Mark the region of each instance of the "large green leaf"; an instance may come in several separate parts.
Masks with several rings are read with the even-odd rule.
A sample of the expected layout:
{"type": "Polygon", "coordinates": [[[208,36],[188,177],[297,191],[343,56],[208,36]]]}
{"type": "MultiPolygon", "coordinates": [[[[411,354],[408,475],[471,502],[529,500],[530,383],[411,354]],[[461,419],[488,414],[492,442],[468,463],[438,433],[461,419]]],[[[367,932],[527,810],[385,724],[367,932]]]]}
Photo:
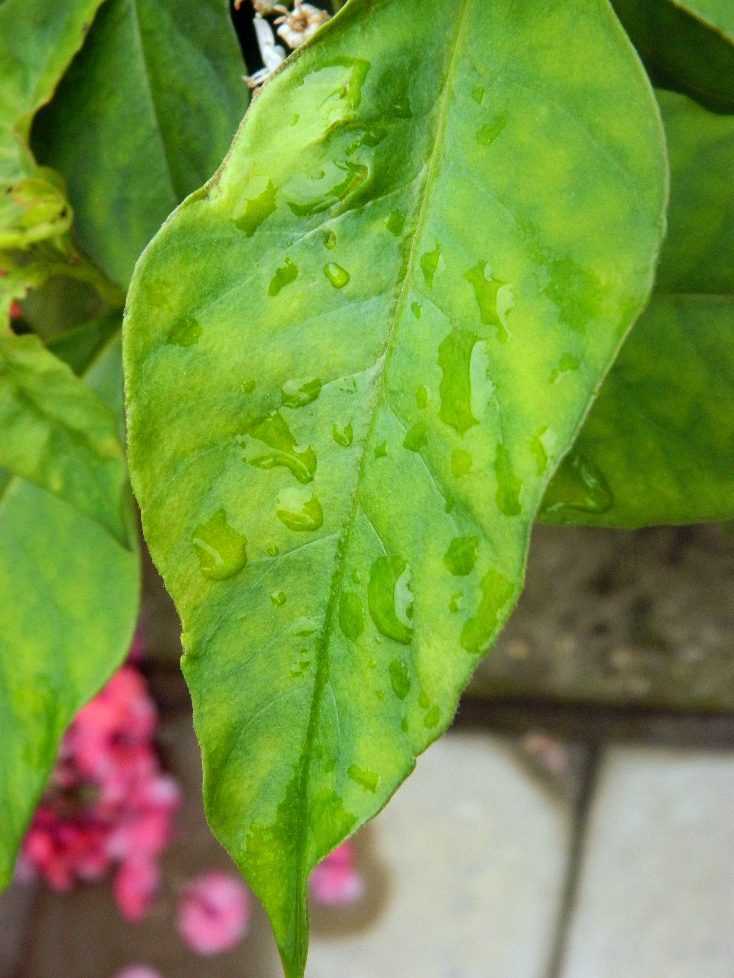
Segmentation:
{"type": "Polygon", "coordinates": [[[0,337],[0,467],[58,496],[102,526],[124,546],[129,546],[129,529],[126,517],[127,475],[124,454],[119,440],[114,416],[95,393],[33,335],[0,337]]]}
{"type": "Polygon", "coordinates": [[[734,518],[734,327],[734,117],[714,116],[685,97],[666,92],[658,92],[667,133],[671,171],[671,195],[668,238],[664,244],[653,301],[631,333],[605,383],[574,448],[550,484],[543,505],[543,519],[551,522],[586,523],[634,527],[657,523],[686,523],[734,518]]]}
{"type": "Polygon", "coordinates": [[[384,805],[424,749],[450,723],[461,689],[509,614],[521,587],[530,525],[550,473],[575,436],[591,397],[651,289],[666,193],[663,133],[647,80],[606,0],[383,1],[353,0],[269,82],[253,105],[221,172],[178,210],[143,256],[131,286],[124,336],[131,469],[150,549],[183,618],[186,672],[203,752],[207,817],[268,908],[288,976],[302,975],[307,945],[307,877],[314,864],[384,805]]]}
{"type": "Polygon", "coordinates": [[[108,0],[98,14],[83,49],[74,61],[50,106],[39,116],[34,131],[34,147],[40,159],[65,175],[76,214],[78,240],[112,279],[125,288],[139,254],[173,208],[212,175],[227,150],[247,104],[247,88],[242,79],[243,63],[229,17],[227,0],[108,0]]]}
{"type": "Polygon", "coordinates": [[[612,0],[616,11],[657,84],[690,94],[713,111],[734,112],[734,3],[730,0],[612,0]]]}
{"type": "MultiPolygon", "coordinates": [[[[137,619],[139,596],[139,555],[122,547],[100,526],[62,500],[24,480],[1,473],[0,478],[0,772],[0,889],[9,882],[17,849],[55,759],[60,738],[77,711],[101,688],[127,654],[137,619]]],[[[76,333],[77,343],[56,351],[76,367],[111,410],[119,409],[121,376],[118,314],[117,323],[93,323],[76,333]]],[[[135,522],[129,495],[124,510],[130,538],[135,540],[135,522]]]]}

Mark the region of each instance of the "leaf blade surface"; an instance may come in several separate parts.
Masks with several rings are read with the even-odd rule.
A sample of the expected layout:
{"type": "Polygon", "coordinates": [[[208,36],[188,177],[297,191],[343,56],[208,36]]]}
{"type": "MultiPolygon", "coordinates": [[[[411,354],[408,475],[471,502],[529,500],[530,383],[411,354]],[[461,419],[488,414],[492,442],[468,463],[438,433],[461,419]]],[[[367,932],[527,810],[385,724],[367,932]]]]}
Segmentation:
{"type": "MultiPolygon", "coordinates": [[[[124,659],[129,649],[138,616],[140,577],[138,548],[124,550],[103,528],[54,495],[3,471],[0,495],[0,716],[0,888],[10,883],[15,858],[27,826],[55,760],[60,738],[78,710],[95,695],[124,659]]],[[[90,335],[81,344],[85,352],[75,356],[81,372],[122,423],[120,396],[109,393],[121,388],[121,363],[118,331],[116,347],[106,325],[90,324],[90,335]],[[106,344],[97,342],[103,332],[109,337],[106,344]]],[[[129,496],[124,510],[130,539],[136,540],[135,518],[129,496]]]]}
{"type": "Polygon", "coordinates": [[[182,206],[143,256],[131,289],[124,334],[131,467],[148,543],[184,621],[185,665],[203,751],[207,817],[268,908],[288,976],[302,975],[307,937],[306,883],[313,865],[383,806],[424,748],[449,724],[460,690],[508,614],[521,587],[529,527],[549,472],[574,436],[592,394],[647,294],[662,229],[666,182],[660,126],[645,78],[607,4],[568,4],[552,11],[536,4],[426,3],[420,22],[408,16],[409,4],[351,3],[269,83],[253,105],[220,174],[182,206]],[[579,67],[588,44],[598,57],[592,77],[579,67]],[[548,377],[563,365],[565,383],[554,388],[548,377]]]}
{"type": "Polygon", "coordinates": [[[734,189],[730,178],[734,165],[734,119],[709,113],[684,96],[662,91],[658,92],[667,132],[672,184],[668,236],[662,250],[656,286],[651,303],[634,328],[606,380],[575,445],[549,486],[540,515],[543,521],[633,527],[662,523],[689,523],[728,519],[734,516],[734,415],[729,404],[734,377],[734,189]]]}

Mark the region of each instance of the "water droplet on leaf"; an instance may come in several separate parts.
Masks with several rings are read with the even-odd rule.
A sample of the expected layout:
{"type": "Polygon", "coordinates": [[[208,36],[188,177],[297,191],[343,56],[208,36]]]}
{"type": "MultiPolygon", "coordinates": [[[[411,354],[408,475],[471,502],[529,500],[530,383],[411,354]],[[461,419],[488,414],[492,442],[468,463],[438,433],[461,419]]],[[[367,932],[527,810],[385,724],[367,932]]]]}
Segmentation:
{"type": "Polygon", "coordinates": [[[305,484],[313,480],[317,465],[317,458],[310,446],[302,447],[298,446],[287,423],[278,410],[262,421],[253,425],[249,433],[252,440],[261,442],[272,450],[265,453],[259,452],[256,445],[246,447],[245,461],[254,466],[266,470],[281,466],[287,467],[298,481],[305,484]]]}
{"type": "Polygon", "coordinates": [[[380,557],[371,566],[368,588],[368,606],[371,618],[380,633],[386,637],[407,645],[411,643],[413,634],[412,615],[413,596],[410,586],[410,569],[406,562],[400,558],[380,557]]]}
{"type": "Polygon", "coordinates": [[[277,545],[271,544],[267,546],[266,551],[269,556],[274,557],[278,556],[280,549],[277,545]]]}
{"type": "Polygon", "coordinates": [[[426,284],[430,290],[433,287],[434,277],[437,270],[440,258],[440,246],[437,241],[435,250],[431,252],[427,252],[423,254],[420,260],[420,264],[426,284]]]}
{"type": "Polygon", "coordinates": [[[282,591],[278,591],[270,593],[270,599],[275,607],[281,607],[286,601],[286,594],[282,591]]]}
{"type": "Polygon", "coordinates": [[[490,146],[498,137],[507,125],[507,117],[504,115],[499,115],[494,117],[491,121],[481,126],[477,133],[476,139],[479,144],[484,147],[490,146]]]}
{"type": "Polygon", "coordinates": [[[352,592],[343,592],[340,599],[339,608],[339,621],[340,627],[345,636],[352,641],[356,641],[364,631],[364,618],[361,600],[358,595],[352,592]]]}
{"type": "Polygon", "coordinates": [[[501,512],[508,516],[515,516],[521,514],[520,494],[522,486],[521,480],[516,476],[513,470],[511,457],[505,445],[500,443],[497,448],[497,452],[494,467],[497,480],[496,501],[501,512]]]}
{"type": "Polygon", "coordinates": [[[348,769],[348,777],[354,782],[367,791],[375,794],[379,780],[379,776],[375,773],[368,771],[361,770],[357,765],[353,764],[348,769]]]}
{"type": "Polygon", "coordinates": [[[281,402],[282,406],[289,407],[293,409],[299,409],[313,402],[319,397],[322,387],[322,381],[318,378],[306,381],[298,380],[288,381],[281,387],[281,402]]]}
{"type": "Polygon", "coordinates": [[[395,694],[399,699],[404,700],[408,695],[410,691],[411,685],[407,664],[401,660],[395,659],[390,663],[389,670],[392,688],[395,694]]]}
{"type": "Polygon", "coordinates": [[[235,531],[227,522],[225,509],[221,508],[195,530],[192,536],[192,543],[198,557],[200,570],[204,576],[212,580],[223,580],[229,578],[245,567],[247,561],[246,548],[247,540],[245,536],[235,531]]]}
{"type": "Polygon", "coordinates": [[[336,245],[337,240],[335,232],[331,229],[327,229],[324,233],[324,246],[329,250],[333,249],[336,245]]]}
{"type": "Polygon", "coordinates": [[[461,645],[467,652],[477,655],[485,651],[490,641],[499,627],[501,613],[514,594],[514,586],[508,577],[495,569],[489,569],[481,580],[482,597],[476,616],[466,621],[462,629],[461,645]]]}
{"type": "Polygon", "coordinates": [[[452,427],[461,435],[478,422],[472,413],[471,362],[472,350],[479,337],[467,330],[453,329],[439,346],[438,364],[443,374],[439,389],[441,404],[438,415],[444,423],[452,427]]]}
{"type": "Polygon", "coordinates": [[[253,392],[256,386],[256,382],[253,380],[248,380],[242,384],[242,392],[247,395],[253,392]]]}
{"type": "Polygon", "coordinates": [[[283,288],[295,281],[298,275],[298,268],[289,258],[285,258],[285,264],[277,269],[270,283],[268,292],[271,297],[276,297],[283,288]]]}
{"type": "Polygon", "coordinates": [[[335,288],[340,289],[346,286],[350,280],[350,275],[346,270],[336,263],[332,262],[327,264],[324,268],[324,273],[327,278],[335,288]]]}
{"type": "Polygon", "coordinates": [[[472,98],[476,103],[481,105],[484,98],[485,88],[480,85],[476,85],[472,90],[472,98]]]}
{"type": "Polygon", "coordinates": [[[425,385],[420,385],[416,391],[416,405],[421,411],[427,407],[429,398],[427,389],[425,385]]]}
{"type": "Polygon", "coordinates": [[[374,455],[375,459],[386,458],[388,454],[387,449],[387,445],[386,441],[384,441],[376,446],[374,451],[374,455]]]}
{"type": "Polygon", "coordinates": [[[435,728],[439,722],[440,718],[440,711],[438,706],[434,705],[429,709],[424,718],[424,724],[426,728],[431,729],[435,728]]]}
{"type": "Polygon", "coordinates": [[[271,179],[263,192],[258,196],[247,201],[244,214],[232,220],[236,227],[248,237],[252,237],[261,224],[276,210],[276,201],[277,189],[271,179]]]}
{"type": "Polygon", "coordinates": [[[280,492],[277,500],[276,515],[285,526],[294,531],[305,532],[312,532],[318,530],[323,524],[323,511],[318,499],[307,490],[294,487],[288,487],[280,492]]]}
{"type": "Polygon", "coordinates": [[[353,428],[350,422],[343,428],[341,428],[334,422],[332,432],[334,441],[343,447],[348,447],[352,444],[353,438],[353,428]]]}
{"type": "Polygon", "coordinates": [[[487,262],[480,261],[476,266],[464,273],[464,277],[473,287],[476,301],[479,308],[481,321],[484,325],[491,325],[496,328],[499,341],[503,343],[507,341],[508,335],[507,329],[503,320],[506,313],[507,302],[511,300],[511,294],[507,299],[507,292],[503,293],[503,302],[497,301],[500,290],[507,286],[507,283],[486,276],[487,262]]]}
{"type": "Polygon", "coordinates": [[[389,216],[386,223],[387,229],[390,233],[397,237],[401,235],[403,231],[405,223],[405,215],[399,210],[394,210],[389,216]]]}
{"type": "Polygon", "coordinates": [[[185,348],[190,347],[198,343],[203,331],[201,325],[194,315],[188,315],[179,319],[170,330],[168,336],[169,343],[185,348]]]}
{"type": "Polygon", "coordinates": [[[411,305],[411,310],[413,314],[416,319],[421,319],[421,305],[417,302],[413,302],[411,305]]]}
{"type": "Polygon", "coordinates": [[[454,538],[451,542],[447,551],[443,558],[445,566],[452,575],[462,577],[470,574],[476,563],[479,544],[479,538],[475,536],[464,536],[454,538]]]}
{"type": "Polygon", "coordinates": [[[428,421],[418,421],[407,431],[402,445],[407,449],[414,452],[418,452],[428,444],[428,421]]]}

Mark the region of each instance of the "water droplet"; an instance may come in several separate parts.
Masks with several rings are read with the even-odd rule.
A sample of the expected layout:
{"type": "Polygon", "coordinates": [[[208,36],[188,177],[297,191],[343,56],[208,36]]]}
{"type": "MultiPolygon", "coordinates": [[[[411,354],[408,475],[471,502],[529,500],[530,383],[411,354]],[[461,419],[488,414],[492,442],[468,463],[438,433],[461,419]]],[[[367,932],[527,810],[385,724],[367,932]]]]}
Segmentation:
{"type": "Polygon", "coordinates": [[[416,319],[421,319],[421,305],[417,302],[413,302],[411,305],[411,310],[413,314],[416,319]]]}
{"type": "Polygon", "coordinates": [[[247,561],[246,548],[247,540],[245,536],[235,531],[227,522],[225,509],[221,508],[195,530],[192,536],[192,543],[198,557],[200,570],[205,577],[214,580],[223,580],[229,578],[245,567],[247,561]]]}
{"type": "Polygon", "coordinates": [[[414,452],[418,452],[424,447],[428,445],[428,421],[419,421],[412,426],[407,432],[402,445],[407,449],[414,452]]]}
{"type": "Polygon", "coordinates": [[[277,410],[265,419],[254,423],[248,433],[253,440],[261,442],[272,450],[268,452],[257,454],[258,450],[256,446],[248,446],[243,460],[256,467],[267,470],[281,466],[287,467],[298,481],[305,484],[313,480],[317,465],[317,457],[310,446],[302,447],[298,446],[287,423],[277,410]]]}
{"type": "Polygon", "coordinates": [[[340,289],[347,285],[350,280],[350,275],[346,270],[336,263],[332,262],[327,264],[324,268],[324,273],[327,278],[335,288],[340,289]]]}
{"type": "Polygon", "coordinates": [[[405,215],[399,210],[394,210],[389,216],[386,223],[387,229],[390,233],[397,237],[401,235],[403,231],[405,223],[405,215]]]}
{"type": "Polygon", "coordinates": [[[286,601],[286,594],[282,591],[278,591],[270,593],[270,599],[275,607],[281,607],[286,601]]]}
{"type": "Polygon", "coordinates": [[[467,652],[477,655],[485,651],[490,641],[500,626],[503,610],[514,595],[515,588],[509,577],[494,569],[489,569],[481,580],[482,597],[476,616],[464,622],[461,635],[461,645],[467,652]]]}
{"type": "Polygon", "coordinates": [[[362,88],[372,64],[367,59],[357,58],[341,55],[325,63],[317,71],[332,67],[345,67],[350,69],[349,77],[345,85],[338,89],[337,94],[340,100],[345,100],[347,108],[353,110],[358,108],[361,103],[362,95],[362,88]]]}
{"type": "Polygon", "coordinates": [[[287,407],[294,409],[299,409],[313,402],[319,397],[322,387],[322,381],[318,378],[306,381],[298,380],[288,381],[281,387],[281,405],[287,407]]]}
{"type": "Polygon", "coordinates": [[[395,659],[390,663],[389,670],[392,688],[395,694],[399,699],[403,700],[408,696],[411,686],[411,681],[409,675],[407,664],[401,660],[395,659]]]}
{"type": "Polygon", "coordinates": [[[420,260],[420,264],[427,287],[432,289],[435,274],[437,270],[440,258],[440,246],[437,241],[435,250],[431,252],[427,252],[423,254],[420,260]]]}
{"type": "Polygon", "coordinates": [[[296,280],[298,273],[298,268],[289,258],[285,258],[285,264],[277,269],[270,283],[268,292],[271,297],[277,296],[282,289],[296,280]]]}
{"type": "Polygon", "coordinates": [[[501,512],[508,516],[515,516],[521,514],[520,494],[522,486],[521,480],[516,476],[512,468],[512,462],[510,454],[504,444],[498,444],[494,467],[497,480],[496,502],[501,512]]]}
{"type": "Polygon", "coordinates": [[[374,451],[374,455],[375,459],[386,458],[388,454],[387,449],[387,445],[386,441],[384,441],[376,446],[374,451]]]}
{"type": "Polygon", "coordinates": [[[325,247],[330,250],[334,248],[337,241],[335,232],[331,229],[327,229],[324,233],[323,239],[325,247]]]}
{"type": "Polygon", "coordinates": [[[478,423],[471,410],[472,391],[471,384],[471,358],[474,345],[479,341],[479,337],[467,330],[453,329],[442,342],[439,347],[438,363],[443,374],[439,389],[441,402],[439,416],[444,423],[452,427],[462,436],[474,425],[478,423]]]}
{"type": "Polygon", "coordinates": [[[358,595],[352,592],[343,592],[340,599],[339,610],[339,621],[340,627],[345,636],[352,641],[356,641],[364,631],[364,618],[361,600],[358,595]]]}
{"type": "Polygon", "coordinates": [[[611,509],[614,503],[614,496],[603,473],[596,464],[577,450],[573,451],[565,458],[550,483],[543,500],[540,511],[540,515],[553,517],[555,522],[576,522],[579,512],[590,513],[599,515],[611,509]]]}
{"type": "Polygon", "coordinates": [[[243,393],[247,395],[253,392],[256,386],[256,382],[254,380],[250,380],[243,383],[241,388],[243,393]]]}
{"type": "Polygon", "coordinates": [[[295,114],[291,122],[291,127],[295,127],[297,125],[300,118],[300,114],[295,114]]]}
{"type": "Polygon", "coordinates": [[[314,198],[313,193],[313,188],[301,186],[302,197],[311,199],[293,200],[287,201],[289,207],[294,214],[299,217],[311,216],[326,210],[355,192],[367,179],[369,172],[367,165],[352,162],[347,160],[341,163],[329,163],[329,169],[320,182],[328,182],[329,186],[320,189],[314,198]]]}
{"type": "Polygon", "coordinates": [[[435,728],[439,722],[440,718],[440,711],[438,706],[434,705],[429,709],[424,718],[424,724],[426,728],[431,729],[435,728]]]}
{"type": "Polygon", "coordinates": [[[195,345],[199,340],[203,331],[201,325],[194,315],[188,315],[179,319],[170,330],[168,334],[168,343],[182,347],[189,347],[195,345]]]}
{"type": "Polygon", "coordinates": [[[409,725],[407,717],[403,717],[402,721],[401,722],[401,728],[404,733],[407,733],[409,729],[409,725]]]}
{"type": "Polygon", "coordinates": [[[353,764],[348,768],[348,777],[354,782],[367,791],[375,794],[379,780],[379,776],[375,773],[360,769],[357,765],[353,764]]]}
{"type": "Polygon", "coordinates": [[[352,572],[352,579],[356,585],[362,583],[362,576],[356,568],[356,566],[352,572]]]}
{"type": "Polygon", "coordinates": [[[408,564],[400,558],[380,557],[372,564],[368,589],[368,606],[371,617],[380,634],[406,645],[410,644],[413,635],[412,614],[413,595],[410,586],[410,569],[408,564]]]}
{"type": "Polygon", "coordinates": [[[427,407],[429,399],[428,391],[425,385],[420,385],[416,391],[416,405],[421,411],[427,407]]]}
{"type": "Polygon", "coordinates": [[[419,698],[419,706],[423,709],[427,709],[430,705],[430,700],[428,696],[425,691],[421,691],[419,698]]]}
{"type": "Polygon", "coordinates": [[[490,277],[486,277],[487,263],[480,260],[476,266],[464,273],[464,277],[473,287],[476,301],[479,308],[481,321],[485,325],[491,325],[496,328],[499,341],[503,343],[507,341],[508,333],[504,320],[507,312],[514,302],[511,291],[505,282],[490,277]],[[505,289],[500,300],[500,291],[505,289]]]}
{"type": "Polygon", "coordinates": [[[569,353],[562,355],[556,367],[552,372],[549,378],[550,384],[554,383],[563,373],[576,371],[579,369],[581,361],[578,357],[569,353]]]}
{"type": "Polygon", "coordinates": [[[483,86],[477,84],[472,90],[472,98],[477,104],[481,105],[484,98],[485,90],[483,86]]]}
{"type": "Polygon", "coordinates": [[[461,577],[468,576],[475,566],[478,554],[479,538],[475,536],[464,536],[454,538],[451,542],[447,551],[443,558],[445,566],[452,575],[461,577]]]}
{"type": "Polygon", "coordinates": [[[323,524],[323,511],[318,499],[307,490],[294,487],[289,487],[280,491],[277,499],[276,514],[282,523],[293,531],[306,532],[312,532],[318,530],[323,524]]]}
{"type": "Polygon", "coordinates": [[[498,137],[507,125],[507,118],[504,114],[496,116],[489,122],[481,126],[477,133],[476,139],[479,144],[484,147],[490,146],[498,137]]]}
{"type": "Polygon", "coordinates": [[[467,476],[471,474],[473,465],[473,458],[470,453],[462,449],[454,449],[452,453],[451,466],[452,475],[457,478],[467,476]]]}
{"type": "Polygon", "coordinates": [[[280,552],[280,548],[274,544],[269,544],[266,549],[267,554],[272,557],[276,557],[280,552]]]}
{"type": "Polygon", "coordinates": [[[352,444],[353,438],[353,428],[350,422],[343,428],[341,428],[334,422],[332,432],[333,438],[335,442],[343,447],[348,447],[352,444]]]}
{"type": "Polygon", "coordinates": [[[244,213],[233,220],[234,225],[248,237],[252,237],[263,222],[275,212],[277,189],[271,179],[263,192],[258,196],[247,201],[244,213]]]}
{"type": "Polygon", "coordinates": [[[374,693],[375,697],[378,701],[382,701],[384,697],[384,694],[382,690],[376,690],[374,693]]]}
{"type": "Polygon", "coordinates": [[[458,592],[453,594],[448,605],[450,613],[457,613],[460,609],[461,603],[464,596],[462,592],[458,592]]]}

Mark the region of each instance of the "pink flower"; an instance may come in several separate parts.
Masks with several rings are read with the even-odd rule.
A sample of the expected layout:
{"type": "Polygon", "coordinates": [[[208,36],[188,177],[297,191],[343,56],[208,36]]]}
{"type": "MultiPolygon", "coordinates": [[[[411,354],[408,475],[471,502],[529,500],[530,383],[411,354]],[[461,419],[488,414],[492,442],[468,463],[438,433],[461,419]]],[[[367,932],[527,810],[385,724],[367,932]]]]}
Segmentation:
{"type": "Polygon", "coordinates": [[[199,877],[188,885],[179,904],[177,926],[184,941],[192,950],[202,955],[212,955],[233,949],[246,934],[249,922],[250,902],[248,891],[239,880],[221,871],[212,871],[199,877]]]}
{"type": "Polygon", "coordinates": [[[348,904],[360,898],[364,891],[364,881],[355,866],[354,850],[352,844],[348,842],[339,847],[322,861],[314,870],[310,878],[309,887],[312,898],[322,905],[331,906],[348,904]]]}
{"type": "Polygon", "coordinates": [[[96,880],[117,864],[113,890],[122,914],[130,921],[140,921],[151,904],[159,883],[157,860],[170,840],[174,815],[180,803],[180,791],[174,779],[161,773],[153,741],[158,716],[141,673],[127,664],[114,675],[103,691],[79,713],[63,740],[51,781],[24,841],[21,857],[23,876],[40,875],[57,891],[68,890],[75,882],[96,880]]]}
{"type": "Polygon", "coordinates": [[[145,916],[153,900],[159,884],[159,870],[155,861],[145,856],[137,856],[124,862],[113,879],[113,890],[117,904],[125,919],[132,923],[137,923],[145,916]]]}
{"type": "Polygon", "coordinates": [[[158,971],[146,966],[137,965],[124,968],[114,978],[163,978],[158,971]]]}

